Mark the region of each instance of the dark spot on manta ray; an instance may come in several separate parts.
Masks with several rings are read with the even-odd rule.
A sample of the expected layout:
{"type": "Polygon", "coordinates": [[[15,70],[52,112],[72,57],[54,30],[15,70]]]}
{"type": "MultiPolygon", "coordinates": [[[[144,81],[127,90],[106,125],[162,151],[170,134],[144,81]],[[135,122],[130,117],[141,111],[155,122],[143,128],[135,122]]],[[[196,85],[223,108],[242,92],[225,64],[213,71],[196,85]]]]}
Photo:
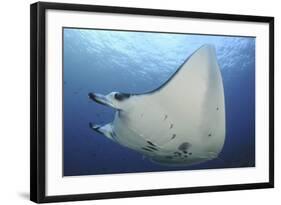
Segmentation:
{"type": "Polygon", "coordinates": [[[114,98],[119,101],[122,101],[130,97],[130,94],[124,93],[115,93],[114,98]]]}
{"type": "Polygon", "coordinates": [[[172,139],[174,139],[176,136],[176,134],[173,134],[171,138],[172,139]]]}
{"type": "Polygon", "coordinates": [[[164,120],[166,120],[168,116],[169,115],[165,115],[164,118],[164,120]]]}
{"type": "Polygon", "coordinates": [[[192,155],[191,151],[189,154],[190,155],[192,155]]]}
{"type": "Polygon", "coordinates": [[[151,150],[145,147],[142,147],[142,149],[150,152],[153,152],[153,150],[151,150]]]}
{"type": "Polygon", "coordinates": [[[217,107],[216,110],[219,110],[219,107],[217,107]]]}
{"type": "Polygon", "coordinates": [[[147,143],[151,145],[152,146],[156,147],[156,145],[151,142],[152,141],[147,140],[147,143]]]}
{"type": "Polygon", "coordinates": [[[178,148],[180,151],[184,151],[188,150],[191,146],[191,144],[187,142],[183,142],[185,143],[180,144],[178,148]]]}
{"type": "Polygon", "coordinates": [[[170,124],[170,129],[174,128],[173,127],[173,123],[170,124]]]}
{"type": "Polygon", "coordinates": [[[210,132],[208,135],[208,137],[211,137],[212,136],[210,132]]]}

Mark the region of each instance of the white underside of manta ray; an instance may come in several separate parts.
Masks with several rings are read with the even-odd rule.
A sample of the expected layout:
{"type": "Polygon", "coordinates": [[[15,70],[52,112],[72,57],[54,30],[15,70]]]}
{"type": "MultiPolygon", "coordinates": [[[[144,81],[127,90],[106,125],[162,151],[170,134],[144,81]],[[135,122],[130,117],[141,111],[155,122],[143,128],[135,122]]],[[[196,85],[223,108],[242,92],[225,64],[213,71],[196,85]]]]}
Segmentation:
{"type": "Polygon", "coordinates": [[[186,165],[199,163],[216,158],[223,148],[225,137],[225,111],[223,83],[214,48],[212,45],[203,45],[191,55],[165,83],[158,88],[150,92],[142,94],[127,94],[116,92],[105,95],[90,93],[89,97],[96,102],[116,109],[116,113],[113,122],[105,125],[97,125],[90,123],[90,127],[113,141],[138,152],[148,157],[153,161],[164,164],[171,165],[186,165]]]}

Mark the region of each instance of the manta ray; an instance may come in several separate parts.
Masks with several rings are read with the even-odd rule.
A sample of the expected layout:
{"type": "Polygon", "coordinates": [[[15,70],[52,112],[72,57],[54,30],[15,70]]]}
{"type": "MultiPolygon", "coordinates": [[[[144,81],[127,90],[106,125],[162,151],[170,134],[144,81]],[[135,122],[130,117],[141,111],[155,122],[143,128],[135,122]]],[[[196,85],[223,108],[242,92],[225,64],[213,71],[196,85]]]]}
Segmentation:
{"type": "Polygon", "coordinates": [[[91,92],[88,97],[98,103],[115,109],[116,113],[113,121],[104,125],[99,125],[90,123],[90,128],[113,141],[138,152],[155,162],[168,165],[187,165],[200,163],[217,158],[223,147],[225,138],[225,115],[224,92],[222,79],[218,63],[216,58],[215,49],[212,45],[203,45],[187,58],[171,77],[163,84],[159,87],[147,93],[139,94],[114,92],[104,95],[91,92]]]}

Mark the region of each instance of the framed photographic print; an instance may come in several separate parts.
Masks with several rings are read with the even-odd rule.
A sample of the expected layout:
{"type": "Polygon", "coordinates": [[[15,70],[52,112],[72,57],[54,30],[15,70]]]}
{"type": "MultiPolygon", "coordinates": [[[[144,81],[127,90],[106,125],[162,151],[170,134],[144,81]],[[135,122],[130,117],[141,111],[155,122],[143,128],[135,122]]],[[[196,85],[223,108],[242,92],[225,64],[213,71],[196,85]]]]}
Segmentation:
{"type": "Polygon", "coordinates": [[[274,184],[274,17],[221,14],[165,10],[40,2],[31,5],[31,166],[30,197],[33,202],[51,202],[145,196],[265,188],[272,188],[274,184]]]}

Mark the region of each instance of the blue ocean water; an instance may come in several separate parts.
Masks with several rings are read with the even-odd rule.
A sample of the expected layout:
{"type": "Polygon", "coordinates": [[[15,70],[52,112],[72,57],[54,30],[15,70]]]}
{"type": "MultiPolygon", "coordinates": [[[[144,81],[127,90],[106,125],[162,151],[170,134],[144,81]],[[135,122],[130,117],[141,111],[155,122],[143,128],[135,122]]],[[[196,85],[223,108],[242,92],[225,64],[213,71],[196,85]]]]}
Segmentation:
{"type": "Polygon", "coordinates": [[[64,115],[63,158],[64,176],[88,175],[139,172],[227,168],[250,167],[255,166],[255,37],[245,37],[157,33],[85,29],[63,28],[63,64],[64,88],[63,105],[64,115]],[[124,147],[95,132],[89,128],[89,122],[105,124],[113,120],[115,111],[108,107],[95,103],[88,98],[88,92],[94,92],[105,94],[115,91],[127,93],[141,93],[150,91],[158,87],[168,79],[188,56],[201,46],[206,43],[215,45],[218,62],[221,70],[224,86],[226,117],[226,135],[224,147],[218,158],[201,164],[176,167],[161,165],[153,162],[134,151],[124,147]]]}

